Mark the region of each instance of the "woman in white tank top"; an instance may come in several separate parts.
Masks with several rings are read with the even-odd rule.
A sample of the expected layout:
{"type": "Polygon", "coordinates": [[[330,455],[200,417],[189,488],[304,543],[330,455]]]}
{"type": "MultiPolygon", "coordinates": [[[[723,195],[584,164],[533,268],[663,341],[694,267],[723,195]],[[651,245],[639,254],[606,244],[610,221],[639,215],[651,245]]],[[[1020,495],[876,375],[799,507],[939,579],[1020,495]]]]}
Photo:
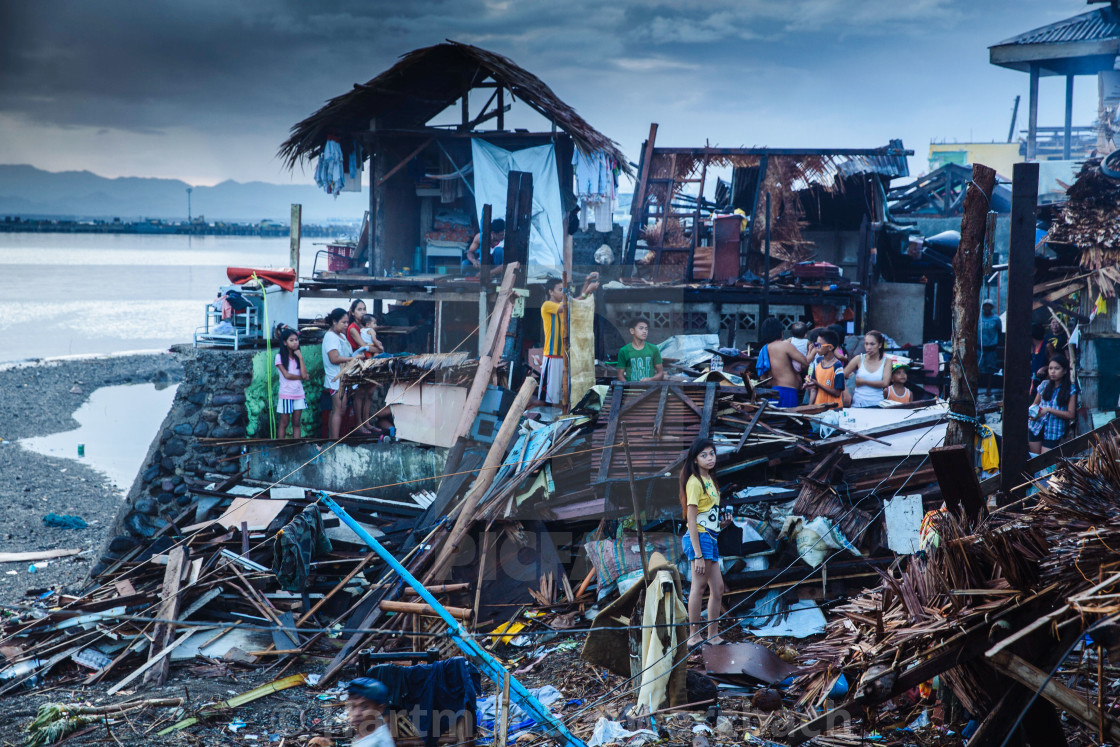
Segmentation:
{"type": "Polygon", "coordinates": [[[884,355],[885,340],[880,332],[872,330],[867,332],[864,338],[864,352],[852,358],[845,368],[845,379],[851,379],[853,372],[855,387],[852,400],[852,407],[876,407],[884,398],[884,389],[889,385],[891,372],[884,355]]]}

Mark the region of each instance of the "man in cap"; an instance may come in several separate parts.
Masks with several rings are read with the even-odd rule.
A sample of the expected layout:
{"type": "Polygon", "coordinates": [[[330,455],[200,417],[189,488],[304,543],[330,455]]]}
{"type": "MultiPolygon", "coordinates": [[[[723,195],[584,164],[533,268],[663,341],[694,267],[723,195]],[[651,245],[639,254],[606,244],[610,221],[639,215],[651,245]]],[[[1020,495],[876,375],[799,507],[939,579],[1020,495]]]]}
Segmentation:
{"type": "Polygon", "coordinates": [[[396,747],[385,719],[385,709],[389,695],[386,686],[378,680],[363,677],[352,680],[347,687],[347,719],[354,731],[355,739],[352,743],[352,747],[396,747]]]}
{"type": "Polygon", "coordinates": [[[994,302],[990,299],[985,299],[982,304],[982,312],[979,324],[979,372],[982,377],[986,377],[987,387],[987,393],[991,394],[993,390],[993,377],[1000,367],[998,349],[1000,335],[1003,331],[1002,322],[994,312],[994,302]]]}

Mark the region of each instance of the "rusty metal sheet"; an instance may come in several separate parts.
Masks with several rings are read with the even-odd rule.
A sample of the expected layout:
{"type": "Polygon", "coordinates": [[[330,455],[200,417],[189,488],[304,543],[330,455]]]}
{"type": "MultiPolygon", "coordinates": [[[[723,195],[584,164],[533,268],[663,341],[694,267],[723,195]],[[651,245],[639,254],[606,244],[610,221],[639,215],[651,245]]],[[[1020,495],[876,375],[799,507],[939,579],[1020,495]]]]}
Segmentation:
{"type": "Polygon", "coordinates": [[[750,680],[767,684],[776,684],[801,671],[796,667],[790,665],[764,646],[748,642],[727,644],[704,646],[702,651],[706,673],[715,679],[727,682],[750,680]]]}

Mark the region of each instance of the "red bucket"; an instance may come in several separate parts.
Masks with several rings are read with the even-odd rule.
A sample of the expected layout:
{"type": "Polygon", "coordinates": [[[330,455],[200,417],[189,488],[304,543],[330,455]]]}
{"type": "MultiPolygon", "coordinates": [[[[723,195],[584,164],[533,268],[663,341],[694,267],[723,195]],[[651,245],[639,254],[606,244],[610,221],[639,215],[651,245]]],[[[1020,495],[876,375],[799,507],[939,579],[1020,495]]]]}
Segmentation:
{"type": "Polygon", "coordinates": [[[328,271],[333,272],[340,272],[351,269],[354,247],[343,245],[327,245],[327,257],[328,271]]]}

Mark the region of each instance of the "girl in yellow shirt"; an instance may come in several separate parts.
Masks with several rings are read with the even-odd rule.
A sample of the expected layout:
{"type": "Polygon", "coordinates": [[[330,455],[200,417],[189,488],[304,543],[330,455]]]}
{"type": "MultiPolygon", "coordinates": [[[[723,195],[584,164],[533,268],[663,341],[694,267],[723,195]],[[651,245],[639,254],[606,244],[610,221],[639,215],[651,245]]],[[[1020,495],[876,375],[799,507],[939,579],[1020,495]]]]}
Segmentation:
{"type": "Polygon", "coordinates": [[[707,643],[717,644],[723,642],[718,635],[718,619],[720,615],[724,585],[720,568],[717,542],[719,531],[729,521],[721,519],[719,488],[712,473],[716,464],[715,444],[709,439],[697,438],[688,451],[680,476],[680,498],[688,530],[682,539],[684,553],[691,562],[691,588],[688,601],[690,628],[689,646],[696,646],[705,641],[700,632],[700,622],[704,591],[706,587],[709,594],[707,609],[708,614],[707,643]]]}

